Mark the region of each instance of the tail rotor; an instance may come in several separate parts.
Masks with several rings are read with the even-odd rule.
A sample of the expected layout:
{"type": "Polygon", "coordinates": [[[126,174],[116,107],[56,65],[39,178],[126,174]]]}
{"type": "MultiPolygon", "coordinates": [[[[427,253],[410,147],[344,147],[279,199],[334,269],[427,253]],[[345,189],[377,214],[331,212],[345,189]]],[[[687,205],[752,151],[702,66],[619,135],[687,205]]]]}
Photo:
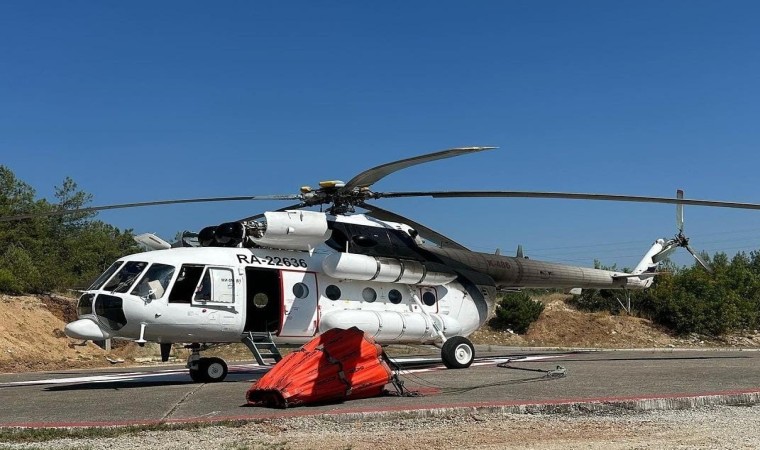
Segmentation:
{"type": "MultiPolygon", "coordinates": [[[[689,239],[684,233],[684,211],[682,203],[677,203],[676,210],[676,222],[678,233],[674,238],[665,242],[661,251],[653,257],[654,262],[659,262],[664,259],[678,247],[685,248],[708,273],[713,274],[713,270],[709,265],[689,244],[689,239]]],[[[684,198],[684,191],[679,189],[676,196],[679,200],[684,198]]]]}

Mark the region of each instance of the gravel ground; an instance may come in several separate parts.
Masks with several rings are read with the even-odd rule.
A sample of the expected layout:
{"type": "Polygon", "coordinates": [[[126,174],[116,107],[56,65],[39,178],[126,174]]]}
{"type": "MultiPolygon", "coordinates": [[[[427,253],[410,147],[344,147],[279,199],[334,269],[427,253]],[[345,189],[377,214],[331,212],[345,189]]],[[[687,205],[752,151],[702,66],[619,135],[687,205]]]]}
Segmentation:
{"type": "Polygon", "coordinates": [[[300,418],[252,423],[236,427],[214,426],[192,430],[138,432],[111,438],[85,439],[62,439],[33,443],[0,443],[0,448],[17,449],[129,449],[185,449],[189,448],[216,449],[417,449],[428,446],[441,448],[514,449],[536,448],[549,449],[623,449],[636,448],[669,449],[719,449],[760,448],[760,435],[756,432],[760,425],[760,406],[747,407],[716,407],[677,411],[623,412],[612,414],[495,415],[475,414],[435,419],[410,419],[374,420],[370,422],[340,423],[330,419],[300,418]]]}

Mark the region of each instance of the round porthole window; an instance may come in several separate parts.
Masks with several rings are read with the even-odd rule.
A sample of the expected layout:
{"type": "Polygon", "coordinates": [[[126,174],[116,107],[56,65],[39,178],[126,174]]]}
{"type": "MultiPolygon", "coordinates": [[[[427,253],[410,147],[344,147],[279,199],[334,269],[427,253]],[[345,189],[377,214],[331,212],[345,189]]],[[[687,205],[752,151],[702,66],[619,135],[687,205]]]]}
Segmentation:
{"type": "Polygon", "coordinates": [[[339,287],[335,285],[328,285],[325,290],[325,295],[331,300],[338,300],[341,296],[341,291],[339,287]]]}
{"type": "Polygon", "coordinates": [[[377,299],[377,294],[375,290],[370,287],[366,287],[362,292],[362,296],[364,301],[369,302],[373,302],[377,299]]]}
{"type": "Polygon", "coordinates": [[[303,283],[299,282],[300,283],[296,283],[293,287],[293,293],[296,298],[301,299],[306,298],[309,294],[309,290],[307,285],[303,283]]]}
{"type": "Polygon", "coordinates": [[[268,296],[264,293],[256,293],[253,299],[253,303],[256,308],[265,308],[267,305],[269,301],[268,296]]]}
{"type": "Polygon", "coordinates": [[[401,292],[395,289],[391,289],[388,293],[388,299],[389,299],[391,303],[397,304],[401,303],[402,299],[402,295],[401,292]]]}
{"type": "Polygon", "coordinates": [[[434,292],[430,291],[427,291],[423,293],[422,300],[423,303],[428,306],[434,306],[436,302],[436,296],[434,292]]]}

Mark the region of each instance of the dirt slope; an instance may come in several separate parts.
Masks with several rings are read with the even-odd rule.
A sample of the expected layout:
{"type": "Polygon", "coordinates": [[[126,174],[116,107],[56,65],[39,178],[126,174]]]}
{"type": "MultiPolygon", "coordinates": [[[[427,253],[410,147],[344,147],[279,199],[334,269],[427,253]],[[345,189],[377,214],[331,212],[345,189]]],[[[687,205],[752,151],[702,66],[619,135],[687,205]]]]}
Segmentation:
{"type": "Polygon", "coordinates": [[[608,313],[591,313],[579,311],[565,303],[571,296],[560,294],[552,294],[537,298],[546,306],[538,320],[531,325],[526,335],[517,335],[507,332],[494,330],[487,326],[479,330],[471,336],[473,341],[484,344],[496,344],[514,346],[535,346],[597,348],[641,348],[688,347],[734,347],[755,348],[760,347],[760,335],[756,331],[717,338],[711,338],[695,335],[680,337],[672,335],[665,329],[645,319],[624,315],[612,315],[608,313]]]}
{"type": "Polygon", "coordinates": [[[482,343],[524,346],[630,348],[633,347],[662,347],[687,343],[681,339],[676,339],[665,330],[644,319],[623,315],[613,315],[606,313],[590,313],[578,311],[566,303],[569,296],[558,294],[552,294],[539,298],[545,308],[538,321],[531,325],[527,333],[521,336],[484,327],[473,335],[473,340],[482,343]]]}
{"type": "Polygon", "coordinates": [[[40,298],[23,296],[19,297],[0,295],[0,372],[25,371],[86,367],[106,363],[104,351],[90,342],[86,343],[68,338],[64,335],[63,330],[67,319],[72,320],[76,318],[74,301],[61,297],[46,297],[40,298]]]}
{"type": "MultiPolygon", "coordinates": [[[[115,341],[113,352],[108,353],[91,342],[86,343],[66,337],[63,332],[66,323],[76,319],[75,299],[57,296],[32,297],[0,295],[0,372],[32,371],[103,366],[112,364],[108,359],[123,364],[144,363],[157,360],[159,353],[157,345],[146,345],[143,349],[134,344],[115,341]]],[[[567,304],[565,295],[553,294],[538,299],[545,304],[545,309],[538,321],[531,326],[527,334],[521,336],[484,327],[471,337],[474,343],[516,346],[535,346],[601,348],[629,348],[722,346],[729,347],[760,347],[760,337],[757,333],[711,340],[696,336],[681,338],[671,336],[666,331],[646,320],[629,316],[579,312],[567,304]]],[[[217,355],[229,360],[251,359],[250,353],[241,343],[210,350],[205,355],[217,355]]],[[[173,356],[180,362],[184,362],[188,352],[180,347],[175,349],[173,356]]]]}

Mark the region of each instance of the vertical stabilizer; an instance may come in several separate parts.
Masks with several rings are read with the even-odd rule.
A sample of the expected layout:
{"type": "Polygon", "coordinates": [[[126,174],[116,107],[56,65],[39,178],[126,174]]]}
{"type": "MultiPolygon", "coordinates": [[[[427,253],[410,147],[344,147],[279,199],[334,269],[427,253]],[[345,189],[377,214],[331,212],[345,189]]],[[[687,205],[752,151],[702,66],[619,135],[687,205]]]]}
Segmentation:
{"type": "Polygon", "coordinates": [[[634,269],[632,273],[636,275],[647,272],[652,272],[658,265],[661,260],[666,256],[663,251],[666,244],[664,239],[657,239],[634,269]]]}
{"type": "MultiPolygon", "coordinates": [[[[657,239],[641,260],[637,265],[632,272],[633,275],[640,275],[650,273],[654,273],[660,262],[676,249],[677,247],[668,246],[668,243],[663,239],[657,239]]],[[[643,281],[645,288],[651,286],[654,280],[653,276],[639,278],[643,281]]]]}

